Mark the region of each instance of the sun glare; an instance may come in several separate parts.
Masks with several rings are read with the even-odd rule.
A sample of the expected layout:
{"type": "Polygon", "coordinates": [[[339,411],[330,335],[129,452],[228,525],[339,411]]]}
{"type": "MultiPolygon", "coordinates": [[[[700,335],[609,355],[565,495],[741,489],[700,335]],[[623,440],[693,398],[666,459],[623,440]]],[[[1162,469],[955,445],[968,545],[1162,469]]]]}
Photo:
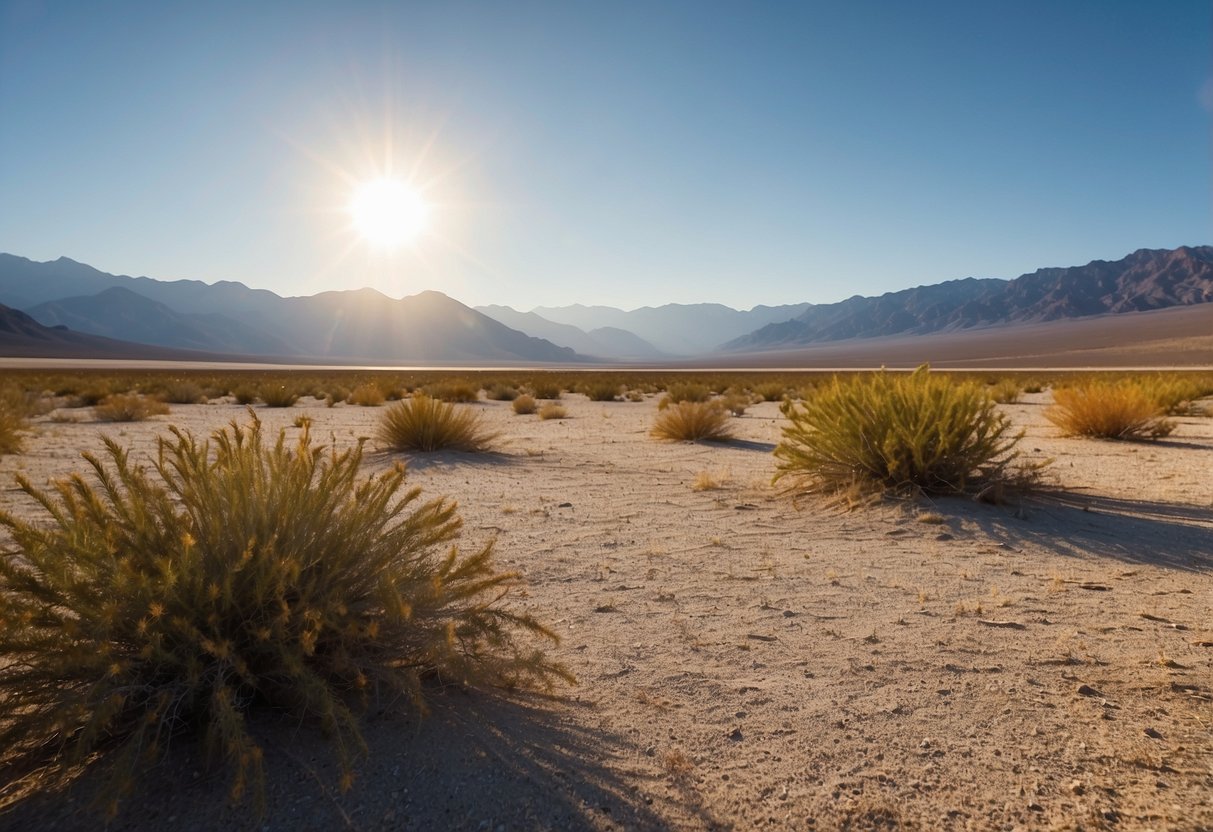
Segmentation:
{"type": "Polygon", "coordinates": [[[403,182],[391,179],[379,179],[362,184],[354,191],[348,208],[354,229],[366,240],[376,246],[391,248],[410,244],[425,230],[429,212],[428,206],[418,192],[403,182]]]}

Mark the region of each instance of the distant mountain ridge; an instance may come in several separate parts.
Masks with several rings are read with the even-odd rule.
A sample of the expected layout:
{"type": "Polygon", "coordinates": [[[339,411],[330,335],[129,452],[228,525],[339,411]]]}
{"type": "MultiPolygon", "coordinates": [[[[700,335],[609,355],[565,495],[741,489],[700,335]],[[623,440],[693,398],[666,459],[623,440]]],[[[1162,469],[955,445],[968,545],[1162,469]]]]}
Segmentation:
{"type": "Polygon", "coordinates": [[[1185,246],[1172,250],[1140,249],[1117,261],[1093,261],[1084,266],[1040,269],[1012,280],[971,278],[909,289],[874,297],[856,296],[842,302],[811,307],[789,321],[774,323],[725,343],[726,351],[752,351],[851,339],[924,334],[1001,325],[1029,323],[1185,306],[1213,301],[1213,246],[1185,246]]]}
{"type": "Polygon", "coordinates": [[[13,306],[23,302],[31,317],[47,325],[64,325],[77,332],[163,347],[242,355],[261,355],[280,360],[330,360],[426,363],[580,363],[585,360],[573,350],[516,331],[440,293],[426,292],[396,300],[371,289],[329,292],[303,297],[285,297],[232,282],[168,281],[112,275],[66,258],[40,263],[8,254],[0,254],[0,302],[13,306]]]}

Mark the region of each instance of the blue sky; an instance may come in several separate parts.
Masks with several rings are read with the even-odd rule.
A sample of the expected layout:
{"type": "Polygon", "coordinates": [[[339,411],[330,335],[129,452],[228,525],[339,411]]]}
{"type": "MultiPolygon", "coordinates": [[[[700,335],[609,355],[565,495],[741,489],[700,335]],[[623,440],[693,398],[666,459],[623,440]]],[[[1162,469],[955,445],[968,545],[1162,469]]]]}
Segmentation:
{"type": "Polygon", "coordinates": [[[1137,248],[1213,243],[1209,2],[804,2],[793,3],[460,3],[152,3],[0,2],[0,249],[41,260],[65,255],[108,271],[170,279],[233,280],[291,295],[371,285],[395,297],[435,288],[469,304],[547,305],[600,303],[626,307],[712,300],[743,308],[761,303],[825,302],[972,275],[1010,277],[1041,267],[1117,258],[1137,248]],[[386,174],[413,180],[432,204],[431,227],[413,246],[388,253],[365,244],[350,228],[344,208],[355,183],[386,174]]]}

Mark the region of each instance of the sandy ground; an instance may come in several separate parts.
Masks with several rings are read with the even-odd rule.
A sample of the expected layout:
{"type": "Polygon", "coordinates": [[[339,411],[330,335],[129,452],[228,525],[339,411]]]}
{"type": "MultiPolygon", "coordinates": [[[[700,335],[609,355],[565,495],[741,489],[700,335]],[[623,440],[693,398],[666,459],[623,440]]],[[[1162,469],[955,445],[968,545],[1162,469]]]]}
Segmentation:
{"type": "MultiPolygon", "coordinates": [[[[352,792],[339,796],[332,757],[316,732],[262,713],[255,723],[269,760],[268,814],[259,822],[225,804],[226,780],[189,741],[180,740],[110,829],[523,829],[1213,829],[1213,418],[1185,418],[1169,440],[1134,444],[1061,439],[1042,417],[1046,393],[1007,409],[1028,434],[1023,446],[1029,457],[1052,457],[1058,496],[1043,495],[1020,511],[952,499],[844,511],[781,496],[770,485],[781,421],[775,404],[762,404],[734,421],[740,441],[724,445],[661,443],[648,437],[656,402],[601,404],[566,395],[570,419],[546,422],[514,415],[506,402],[474,405],[506,433],[500,455],[439,454],[410,461],[411,483],[459,499],[469,547],[496,537],[500,563],[524,571],[528,590],[514,602],[532,609],[563,635],[555,654],[575,671],[580,683],[555,697],[435,690],[424,720],[392,705],[366,717],[372,751],[352,792]],[[692,489],[703,473],[719,483],[713,490],[692,489]]],[[[172,415],[133,425],[39,423],[25,454],[0,459],[3,506],[30,509],[11,481],[19,469],[40,481],[81,468],[79,453],[108,433],[145,452],[170,422],[204,433],[243,413],[237,405],[174,406],[172,415]]],[[[34,796],[0,815],[2,829],[94,829],[100,821],[85,808],[92,782],[87,778],[70,793],[34,796]]],[[[290,410],[258,410],[269,426],[285,425],[304,412],[314,419],[313,435],[346,443],[373,432],[380,408],[325,407],[308,399],[290,410]]],[[[376,451],[366,465],[389,466],[397,457],[376,451]]]]}

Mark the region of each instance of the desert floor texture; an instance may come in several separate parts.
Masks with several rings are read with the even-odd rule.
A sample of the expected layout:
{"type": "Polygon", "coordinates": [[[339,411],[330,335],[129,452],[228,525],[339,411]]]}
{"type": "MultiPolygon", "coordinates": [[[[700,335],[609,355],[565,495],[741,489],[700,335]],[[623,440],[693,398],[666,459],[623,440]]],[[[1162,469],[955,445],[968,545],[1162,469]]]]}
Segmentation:
{"type": "MultiPolygon", "coordinates": [[[[513,603],[533,609],[562,636],[553,652],[573,670],[580,684],[549,696],[433,689],[425,718],[387,701],[365,721],[371,748],[352,791],[339,794],[334,759],[318,732],[268,713],[255,717],[270,776],[265,817],[227,806],[227,777],[183,739],[108,827],[115,830],[539,829],[1213,829],[1213,418],[1188,418],[1163,442],[1119,443],[1061,438],[1043,418],[1047,392],[1006,408],[1027,434],[1021,446],[1029,458],[1053,457],[1049,489],[1018,509],[955,499],[881,504],[851,511],[785,495],[770,485],[782,420],[775,403],[759,404],[734,421],[739,440],[723,445],[663,443],[649,437],[657,402],[603,404],[566,394],[569,419],[547,421],[515,415],[505,401],[471,404],[504,433],[500,454],[479,456],[445,453],[409,459],[410,483],[460,501],[466,547],[496,538],[499,565],[522,570],[528,583],[513,603]]],[[[170,423],[204,434],[247,414],[238,404],[185,405],[145,423],[105,426],[81,409],[79,424],[38,419],[25,453],[0,459],[0,505],[33,512],[12,481],[18,470],[40,482],[84,468],[79,454],[108,434],[147,454],[170,423]]],[[[36,794],[0,814],[2,829],[96,829],[103,823],[89,808],[89,776],[66,794],[36,794]]],[[[287,427],[303,413],[313,418],[313,437],[344,444],[372,434],[383,410],[303,400],[292,409],[256,409],[269,428],[287,427]]],[[[372,450],[366,467],[390,466],[402,457],[372,450]]]]}

